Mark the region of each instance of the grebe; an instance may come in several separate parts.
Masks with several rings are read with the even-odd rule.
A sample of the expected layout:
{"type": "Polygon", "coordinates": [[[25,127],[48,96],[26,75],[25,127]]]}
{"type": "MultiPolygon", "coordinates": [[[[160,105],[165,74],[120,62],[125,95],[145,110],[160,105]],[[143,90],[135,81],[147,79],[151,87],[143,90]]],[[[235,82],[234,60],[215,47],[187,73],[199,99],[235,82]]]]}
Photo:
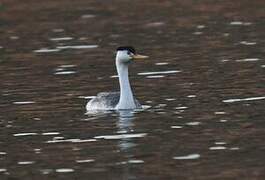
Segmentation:
{"type": "Polygon", "coordinates": [[[120,89],[120,92],[102,92],[97,94],[97,96],[89,101],[86,106],[87,111],[94,110],[111,110],[142,109],[141,105],[136,98],[134,98],[132,90],[130,85],[128,71],[128,67],[130,63],[134,60],[149,58],[146,56],[137,54],[134,48],[130,46],[122,46],[124,47],[119,47],[117,48],[116,59],[116,68],[118,73],[120,89]]]}

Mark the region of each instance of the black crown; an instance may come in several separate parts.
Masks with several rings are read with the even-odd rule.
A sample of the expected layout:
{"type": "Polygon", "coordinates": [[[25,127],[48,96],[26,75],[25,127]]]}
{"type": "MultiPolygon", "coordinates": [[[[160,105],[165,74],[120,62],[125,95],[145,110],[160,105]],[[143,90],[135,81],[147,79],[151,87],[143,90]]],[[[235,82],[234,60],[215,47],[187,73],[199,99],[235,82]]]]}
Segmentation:
{"type": "Polygon", "coordinates": [[[117,50],[118,51],[126,50],[134,54],[135,54],[136,50],[131,46],[120,46],[122,47],[118,47],[117,50]]]}

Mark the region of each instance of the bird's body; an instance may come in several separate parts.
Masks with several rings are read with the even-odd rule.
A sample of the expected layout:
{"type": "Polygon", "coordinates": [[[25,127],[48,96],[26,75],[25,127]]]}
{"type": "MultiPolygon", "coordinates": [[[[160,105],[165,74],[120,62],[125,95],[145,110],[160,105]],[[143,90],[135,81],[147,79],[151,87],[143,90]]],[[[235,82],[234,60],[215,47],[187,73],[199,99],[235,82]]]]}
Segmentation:
{"type": "MultiPolygon", "coordinates": [[[[102,93],[98,93],[96,97],[92,99],[87,103],[86,108],[88,110],[115,110],[117,105],[118,105],[120,97],[120,92],[100,92],[102,93]]],[[[136,106],[135,108],[137,109],[141,109],[141,105],[137,99],[135,98],[134,97],[134,102],[136,106]]]]}
{"type": "Polygon", "coordinates": [[[96,97],[92,99],[87,103],[86,108],[88,111],[93,110],[108,110],[135,109],[141,109],[141,105],[140,104],[136,98],[134,98],[132,90],[130,85],[128,73],[128,66],[132,60],[133,59],[140,59],[147,58],[147,56],[137,55],[136,56],[134,48],[130,47],[120,47],[117,49],[116,62],[116,68],[118,73],[119,79],[120,88],[120,92],[106,92],[98,93],[96,97]]]}

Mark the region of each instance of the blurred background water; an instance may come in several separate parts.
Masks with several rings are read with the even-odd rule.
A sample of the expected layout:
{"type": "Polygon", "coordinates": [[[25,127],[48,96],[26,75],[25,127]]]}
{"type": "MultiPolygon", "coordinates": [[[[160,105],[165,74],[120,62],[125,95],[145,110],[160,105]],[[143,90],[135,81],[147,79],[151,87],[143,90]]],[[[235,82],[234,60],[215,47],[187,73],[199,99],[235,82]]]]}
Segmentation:
{"type": "Polygon", "coordinates": [[[93,0],[35,1],[1,0],[0,6],[0,179],[145,179],[264,179],[265,172],[264,137],[265,133],[264,112],[265,87],[264,83],[265,27],[265,2],[260,0],[222,1],[195,0],[179,1],[120,0],[100,1],[93,0]],[[143,111],[131,112],[110,112],[94,114],[85,114],[85,103],[99,92],[119,90],[114,62],[115,48],[121,45],[133,45],[138,52],[151,56],[149,60],[132,64],[130,71],[130,77],[136,97],[147,108],[143,111]]]}

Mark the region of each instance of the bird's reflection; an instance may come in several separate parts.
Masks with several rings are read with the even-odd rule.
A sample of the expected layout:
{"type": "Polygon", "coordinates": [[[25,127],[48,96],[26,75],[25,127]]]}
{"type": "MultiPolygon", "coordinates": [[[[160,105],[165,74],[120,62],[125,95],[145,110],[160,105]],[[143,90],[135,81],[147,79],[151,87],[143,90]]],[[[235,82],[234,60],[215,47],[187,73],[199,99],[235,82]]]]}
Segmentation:
{"type": "Polygon", "coordinates": [[[122,180],[132,180],[137,179],[136,174],[135,176],[132,172],[133,165],[132,167],[131,160],[135,158],[133,157],[135,156],[134,152],[134,148],[132,148],[136,146],[136,143],[134,143],[134,137],[140,137],[145,135],[145,133],[141,133],[135,134],[134,131],[134,125],[135,115],[136,111],[132,110],[117,110],[116,112],[110,111],[89,111],[85,114],[92,116],[107,116],[114,117],[118,116],[117,123],[117,131],[115,135],[113,136],[117,135],[119,140],[117,145],[120,153],[123,157],[123,161],[115,163],[119,165],[122,172],[120,175],[122,180]]]}
{"type": "MultiPolygon", "coordinates": [[[[118,145],[120,150],[126,160],[127,161],[123,163],[122,168],[123,173],[122,174],[122,179],[124,180],[126,180],[131,179],[129,180],[137,179],[137,178],[131,171],[131,165],[127,162],[133,157],[132,148],[133,147],[137,145],[134,143],[133,142],[133,138],[121,138],[118,145]]],[[[133,110],[121,110],[117,112],[119,116],[119,119],[117,123],[118,128],[118,132],[116,133],[121,133],[126,134],[134,131],[134,125],[133,120],[135,119],[134,112],[133,110]]]]}
{"type": "Polygon", "coordinates": [[[121,110],[123,111],[118,111],[119,118],[118,125],[120,131],[129,132],[133,131],[133,125],[134,127],[133,120],[135,119],[134,115],[134,111],[132,110],[121,110]]]}
{"type": "MultiPolygon", "coordinates": [[[[124,134],[133,132],[135,130],[133,129],[134,125],[133,120],[135,119],[134,115],[134,111],[132,110],[120,110],[119,112],[118,110],[119,119],[117,123],[118,129],[117,133],[121,133],[124,134]]],[[[120,140],[119,145],[120,150],[124,152],[128,152],[130,149],[131,148],[135,146],[135,145],[132,141],[132,139],[124,138],[120,140]]]]}

